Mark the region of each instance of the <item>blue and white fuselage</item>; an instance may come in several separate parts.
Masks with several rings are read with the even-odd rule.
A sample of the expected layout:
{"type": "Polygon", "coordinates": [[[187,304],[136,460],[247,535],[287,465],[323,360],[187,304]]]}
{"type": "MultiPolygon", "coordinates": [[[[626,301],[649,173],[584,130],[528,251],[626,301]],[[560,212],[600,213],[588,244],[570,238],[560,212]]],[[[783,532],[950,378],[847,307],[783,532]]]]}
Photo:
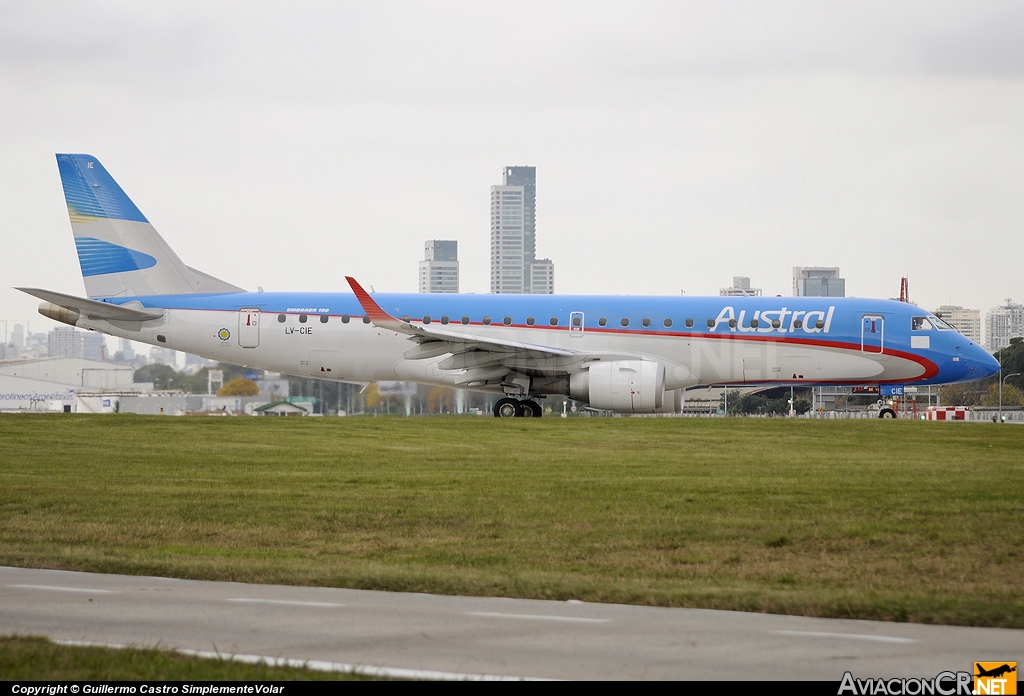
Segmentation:
{"type": "Polygon", "coordinates": [[[184,265],[94,158],[84,155],[57,156],[90,300],[30,289],[45,301],[41,312],[77,326],[223,361],[298,375],[353,382],[400,380],[505,394],[518,399],[564,393],[600,408],[628,412],[672,411],[677,391],[700,384],[939,384],[980,379],[997,372],[998,364],[985,350],[926,311],[907,303],[859,298],[413,294],[367,293],[351,278],[349,293],[249,293],[184,265]]]}

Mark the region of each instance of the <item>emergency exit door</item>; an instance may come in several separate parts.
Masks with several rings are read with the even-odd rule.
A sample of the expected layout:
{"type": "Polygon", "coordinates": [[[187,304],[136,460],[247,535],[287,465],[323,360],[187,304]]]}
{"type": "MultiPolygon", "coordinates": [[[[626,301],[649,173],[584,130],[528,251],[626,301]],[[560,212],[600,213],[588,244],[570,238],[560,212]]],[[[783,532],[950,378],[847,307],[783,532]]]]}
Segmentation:
{"type": "Polygon", "coordinates": [[[256,309],[244,309],[239,311],[238,339],[239,345],[244,348],[255,348],[259,346],[259,334],[260,310],[256,309]]]}
{"type": "Polygon", "coordinates": [[[569,329],[570,335],[574,337],[581,336],[584,331],[584,312],[576,311],[570,313],[569,329]]]}
{"type": "Polygon", "coordinates": [[[884,318],[880,315],[862,315],[862,351],[866,353],[882,353],[884,345],[884,318]]]}

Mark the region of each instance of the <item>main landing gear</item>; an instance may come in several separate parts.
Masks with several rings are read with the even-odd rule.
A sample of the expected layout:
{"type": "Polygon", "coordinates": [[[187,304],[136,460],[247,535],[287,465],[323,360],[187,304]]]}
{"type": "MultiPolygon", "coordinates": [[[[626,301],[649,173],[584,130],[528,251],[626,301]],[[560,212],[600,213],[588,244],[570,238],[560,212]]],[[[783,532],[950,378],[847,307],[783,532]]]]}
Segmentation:
{"type": "Polygon", "coordinates": [[[501,399],[495,403],[493,410],[494,416],[500,418],[523,417],[541,417],[543,412],[541,407],[536,401],[530,400],[520,400],[506,397],[501,399]]]}

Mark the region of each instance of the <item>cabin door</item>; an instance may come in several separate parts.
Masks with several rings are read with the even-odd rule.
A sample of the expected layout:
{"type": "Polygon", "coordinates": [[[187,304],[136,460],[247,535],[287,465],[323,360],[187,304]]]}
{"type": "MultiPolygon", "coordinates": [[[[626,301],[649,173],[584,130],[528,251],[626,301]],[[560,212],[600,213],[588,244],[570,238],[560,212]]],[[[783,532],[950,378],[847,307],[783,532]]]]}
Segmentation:
{"type": "Polygon", "coordinates": [[[879,354],[883,352],[884,344],[884,318],[880,315],[862,315],[862,351],[866,353],[874,353],[879,354]]]}
{"type": "Polygon", "coordinates": [[[239,345],[244,348],[255,348],[259,346],[259,331],[260,309],[244,309],[239,311],[238,339],[239,345]]]}

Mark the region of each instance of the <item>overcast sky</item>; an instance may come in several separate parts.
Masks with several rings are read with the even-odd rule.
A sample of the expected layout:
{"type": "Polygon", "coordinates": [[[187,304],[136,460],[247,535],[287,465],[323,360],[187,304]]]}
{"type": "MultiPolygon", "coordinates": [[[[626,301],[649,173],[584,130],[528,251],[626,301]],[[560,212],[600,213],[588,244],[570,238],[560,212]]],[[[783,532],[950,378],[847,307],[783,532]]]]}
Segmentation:
{"type": "Polygon", "coordinates": [[[1024,302],[1024,48],[1024,3],[1014,2],[523,2],[44,2],[0,2],[0,320],[31,321],[34,332],[52,325],[35,312],[38,301],[10,289],[24,284],[84,295],[54,152],[95,154],[186,263],[251,290],[346,290],[346,273],[381,291],[414,291],[425,239],[458,239],[462,291],[484,293],[489,289],[489,192],[506,164],[537,166],[537,253],[555,260],[557,293],[714,294],[743,274],[768,294],[790,294],[793,265],[840,265],[850,296],[893,297],[908,274],[912,298],[928,309],[949,302],[986,310],[1009,296],[1024,302]]]}

